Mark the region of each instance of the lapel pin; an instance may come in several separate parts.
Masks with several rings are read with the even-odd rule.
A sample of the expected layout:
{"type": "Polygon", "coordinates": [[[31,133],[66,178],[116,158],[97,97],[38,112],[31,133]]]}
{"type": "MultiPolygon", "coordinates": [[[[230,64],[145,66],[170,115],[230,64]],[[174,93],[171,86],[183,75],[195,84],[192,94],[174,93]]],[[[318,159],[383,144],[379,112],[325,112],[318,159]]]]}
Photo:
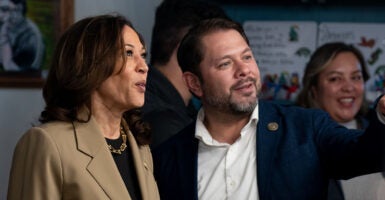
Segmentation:
{"type": "Polygon", "coordinates": [[[274,122],[269,122],[271,123],[268,123],[267,127],[269,131],[277,131],[279,126],[278,127],[278,123],[274,122]]]}
{"type": "Polygon", "coordinates": [[[143,162],[145,169],[148,170],[148,167],[146,162],[143,162]]]}

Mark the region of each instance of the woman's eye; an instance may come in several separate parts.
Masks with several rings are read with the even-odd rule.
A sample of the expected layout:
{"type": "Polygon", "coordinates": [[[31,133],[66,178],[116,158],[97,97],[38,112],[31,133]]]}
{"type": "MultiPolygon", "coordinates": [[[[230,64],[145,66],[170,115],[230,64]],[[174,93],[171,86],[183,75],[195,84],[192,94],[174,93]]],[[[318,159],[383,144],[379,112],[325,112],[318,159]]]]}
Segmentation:
{"type": "Polygon", "coordinates": [[[147,57],[147,53],[142,53],[141,56],[142,58],[146,59],[147,57]]]}
{"type": "Polygon", "coordinates": [[[353,79],[354,80],[360,81],[362,78],[362,76],[358,75],[360,76],[354,76],[353,79]]]}
{"type": "Polygon", "coordinates": [[[335,82],[339,80],[341,80],[337,77],[332,77],[328,79],[330,82],[335,82]]]}
{"type": "Polygon", "coordinates": [[[126,50],[126,56],[132,56],[133,55],[133,51],[131,50],[126,50]]]}

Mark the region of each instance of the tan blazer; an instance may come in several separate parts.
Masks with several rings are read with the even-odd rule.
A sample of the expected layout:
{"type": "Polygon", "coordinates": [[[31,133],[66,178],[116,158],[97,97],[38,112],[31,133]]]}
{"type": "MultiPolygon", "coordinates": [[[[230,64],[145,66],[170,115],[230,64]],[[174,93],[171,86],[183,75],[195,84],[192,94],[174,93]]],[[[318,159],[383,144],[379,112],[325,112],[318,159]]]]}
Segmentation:
{"type": "MultiPolygon", "coordinates": [[[[8,195],[8,200],[17,200],[30,199],[42,200],[69,199],[90,200],[103,199],[124,200],[131,199],[114,161],[101,131],[95,120],[92,118],[88,123],[76,123],[54,122],[47,123],[40,126],[34,127],[27,131],[20,140],[15,149],[9,182],[8,195]]],[[[156,183],[153,174],[153,165],[151,153],[148,146],[138,146],[131,132],[128,135],[128,140],[132,151],[136,171],[138,176],[141,193],[143,200],[155,200],[159,199],[159,195],[156,183]]]]}

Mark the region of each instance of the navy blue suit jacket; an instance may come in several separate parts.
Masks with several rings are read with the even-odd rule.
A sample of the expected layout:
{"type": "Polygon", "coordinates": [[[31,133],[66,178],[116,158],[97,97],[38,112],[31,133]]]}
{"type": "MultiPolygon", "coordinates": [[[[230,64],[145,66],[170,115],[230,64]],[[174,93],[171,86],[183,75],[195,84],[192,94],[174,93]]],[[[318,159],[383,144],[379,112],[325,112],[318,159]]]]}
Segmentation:
{"type": "MultiPolygon", "coordinates": [[[[269,102],[259,101],[259,120],[257,124],[257,175],[259,198],[261,200],[280,199],[285,200],[289,199],[304,200],[326,199],[329,178],[341,179],[381,170],[385,130],[385,126],[379,122],[374,111],[370,115],[370,123],[364,134],[359,130],[349,130],[335,123],[326,112],[319,110],[302,109],[298,107],[278,105],[269,102]],[[272,122],[276,122],[279,126],[277,131],[269,130],[268,124],[272,122]]],[[[195,137],[195,122],[153,150],[154,164],[154,172],[160,192],[161,198],[167,200],[197,199],[197,173],[198,141],[195,137]]]]}

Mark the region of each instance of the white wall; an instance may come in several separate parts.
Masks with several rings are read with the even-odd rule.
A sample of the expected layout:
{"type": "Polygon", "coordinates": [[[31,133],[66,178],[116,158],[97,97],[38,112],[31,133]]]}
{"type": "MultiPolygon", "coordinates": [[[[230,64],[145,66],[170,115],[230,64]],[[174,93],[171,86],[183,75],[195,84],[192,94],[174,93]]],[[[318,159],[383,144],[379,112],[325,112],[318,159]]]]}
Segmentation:
{"type": "Polygon", "coordinates": [[[75,0],[75,21],[85,17],[97,14],[106,14],[116,12],[127,17],[134,25],[135,29],[142,34],[145,39],[147,48],[149,48],[151,40],[152,25],[153,25],[155,10],[161,1],[162,0],[145,0],[141,1],[135,0],[115,0],[111,1],[101,0],[75,0]]]}
{"type": "Polygon", "coordinates": [[[10,168],[14,146],[22,134],[35,123],[36,124],[40,113],[44,106],[40,89],[7,89],[1,88],[0,91],[0,199],[6,199],[5,196],[8,183],[8,176],[10,168]]]}
{"type": "MultiPolygon", "coordinates": [[[[12,157],[14,147],[17,141],[26,130],[34,124],[38,124],[38,118],[41,111],[44,107],[44,102],[41,93],[41,89],[16,89],[0,88],[0,199],[6,199],[6,194],[7,190],[9,173],[12,157]]],[[[162,0],[145,0],[141,1],[133,0],[115,0],[111,1],[99,0],[74,0],[75,5],[75,21],[88,16],[116,12],[122,14],[132,21],[135,27],[144,37],[148,48],[151,41],[151,34],[154,18],[154,14],[156,7],[162,0]]]]}

